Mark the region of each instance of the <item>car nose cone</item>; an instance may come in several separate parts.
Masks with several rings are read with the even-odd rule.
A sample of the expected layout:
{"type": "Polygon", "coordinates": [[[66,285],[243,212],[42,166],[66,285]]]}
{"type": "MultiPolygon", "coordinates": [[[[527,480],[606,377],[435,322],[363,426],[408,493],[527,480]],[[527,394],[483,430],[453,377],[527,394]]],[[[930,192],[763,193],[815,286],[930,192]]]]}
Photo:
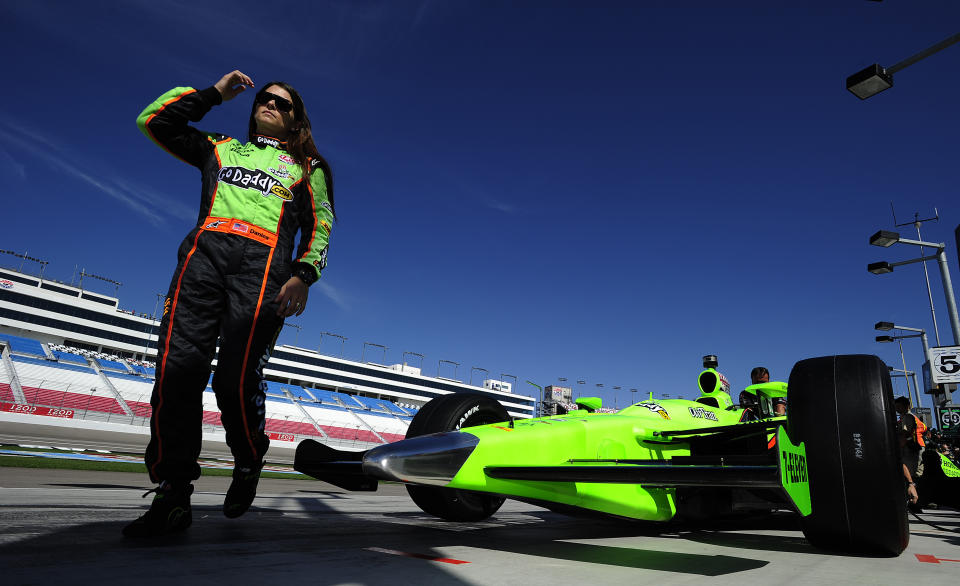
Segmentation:
{"type": "Polygon", "coordinates": [[[362,465],[364,473],[379,479],[429,485],[444,486],[452,480],[479,443],[479,438],[471,434],[463,432],[443,432],[408,439],[374,448],[368,451],[364,456],[362,465]]]}

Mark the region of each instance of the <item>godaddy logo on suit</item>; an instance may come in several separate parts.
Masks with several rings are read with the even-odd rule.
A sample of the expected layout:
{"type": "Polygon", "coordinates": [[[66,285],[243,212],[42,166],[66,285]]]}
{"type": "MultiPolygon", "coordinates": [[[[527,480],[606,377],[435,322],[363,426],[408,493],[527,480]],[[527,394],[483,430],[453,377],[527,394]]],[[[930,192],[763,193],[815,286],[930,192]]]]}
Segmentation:
{"type": "Polygon", "coordinates": [[[240,188],[257,190],[265,197],[272,195],[284,201],[290,201],[293,197],[292,193],[282,185],[280,181],[269,174],[259,170],[252,170],[241,167],[225,167],[220,170],[217,180],[240,188]]]}

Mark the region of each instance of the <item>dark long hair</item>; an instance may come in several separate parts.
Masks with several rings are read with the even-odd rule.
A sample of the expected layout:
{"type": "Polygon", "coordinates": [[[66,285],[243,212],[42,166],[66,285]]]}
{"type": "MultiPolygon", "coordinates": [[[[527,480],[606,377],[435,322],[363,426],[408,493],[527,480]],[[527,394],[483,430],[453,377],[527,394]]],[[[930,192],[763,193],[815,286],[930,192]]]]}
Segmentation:
{"type": "Polygon", "coordinates": [[[310,120],[307,116],[303,102],[298,92],[287,83],[279,81],[272,81],[262,86],[255,98],[248,125],[248,141],[253,142],[257,132],[255,116],[258,97],[272,86],[279,86],[288,92],[292,98],[295,126],[300,131],[296,132],[291,131],[287,138],[287,150],[301,168],[304,181],[309,181],[310,175],[310,166],[309,159],[315,159],[323,171],[331,210],[336,220],[336,216],[334,202],[333,177],[329,164],[319,153],[313,140],[310,120]]]}

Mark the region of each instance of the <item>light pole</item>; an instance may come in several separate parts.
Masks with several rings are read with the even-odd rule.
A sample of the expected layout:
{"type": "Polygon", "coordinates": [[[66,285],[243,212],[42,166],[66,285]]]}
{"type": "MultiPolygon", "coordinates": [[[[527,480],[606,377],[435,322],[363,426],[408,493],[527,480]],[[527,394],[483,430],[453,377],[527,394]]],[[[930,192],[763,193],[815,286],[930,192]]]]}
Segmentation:
{"type": "Polygon", "coordinates": [[[513,381],[513,386],[511,387],[511,391],[517,387],[518,380],[516,376],[511,374],[503,373],[501,373],[500,378],[500,382],[503,383],[503,379],[506,378],[512,378],[514,382],[513,381]]]}
{"type": "MultiPolygon", "coordinates": [[[[906,373],[907,371],[902,345],[902,341],[898,339],[897,340],[901,356],[902,364],[903,368],[903,372],[906,373]]],[[[919,402],[919,389],[915,388],[914,387],[912,403],[917,406],[921,406],[919,402]]],[[[910,397],[911,390],[909,378],[905,378],[908,394],[910,397]]],[[[916,379],[913,380],[916,382],[916,379]]]]}
{"type": "MultiPolygon", "coordinates": [[[[582,393],[582,386],[579,386],[577,390],[577,394],[576,398],[580,397],[582,393]]],[[[578,378],[577,383],[579,385],[583,385],[585,384],[585,380],[579,380],[578,378]]]]}
{"type": "Polygon", "coordinates": [[[542,417],[544,391],[543,387],[529,380],[526,380],[527,383],[533,386],[539,390],[540,398],[540,402],[538,403],[538,407],[536,411],[536,417],[542,417]]]}
{"type": "Polygon", "coordinates": [[[618,407],[618,395],[617,391],[621,390],[621,386],[615,386],[613,387],[614,393],[614,406],[616,410],[618,407]]]}
{"type": "Polygon", "coordinates": [[[79,288],[83,290],[83,277],[85,276],[113,284],[114,284],[115,288],[115,296],[118,296],[119,287],[122,286],[122,282],[117,281],[109,278],[94,274],[85,272],[85,269],[81,269],[80,276],[79,288]]]}
{"type": "Polygon", "coordinates": [[[406,357],[408,355],[415,356],[420,358],[420,365],[419,367],[422,372],[422,363],[424,356],[419,353],[408,351],[404,351],[402,354],[402,364],[405,368],[407,364],[406,357]]]}
{"type": "MultiPolygon", "coordinates": [[[[472,379],[474,370],[475,371],[482,371],[487,375],[485,376],[489,376],[489,372],[487,369],[479,367],[472,367],[470,373],[470,380],[469,384],[472,385],[472,379]]],[[[482,378],[481,380],[481,386],[482,384],[482,378]]]]}
{"type": "Polygon", "coordinates": [[[365,358],[365,350],[367,346],[377,347],[382,349],[382,354],[383,358],[382,359],[384,363],[386,362],[385,357],[385,353],[388,348],[386,346],[379,344],[367,342],[364,342],[362,350],[361,362],[366,363],[365,358]]]}
{"type": "MultiPolygon", "coordinates": [[[[879,331],[902,330],[906,331],[919,332],[916,334],[876,336],[876,342],[887,343],[897,340],[899,344],[901,339],[920,338],[922,344],[924,355],[924,362],[929,361],[929,346],[927,336],[925,330],[917,328],[896,325],[892,322],[886,322],[882,321],[875,324],[875,329],[879,331]]],[[[914,377],[914,384],[916,389],[917,399],[917,407],[922,406],[920,403],[920,393],[919,388],[916,384],[916,377],[914,377]]],[[[937,410],[937,405],[933,398],[930,399],[935,413],[937,410]]],[[[907,369],[904,362],[904,370],[907,369]]]]}
{"type": "Polygon", "coordinates": [[[454,369],[454,375],[452,379],[447,379],[459,382],[456,376],[457,369],[459,365],[459,363],[453,361],[441,359],[438,363],[438,378],[444,378],[440,377],[440,373],[441,365],[445,363],[453,365],[454,369]]]}
{"type": "Polygon", "coordinates": [[[887,68],[874,64],[848,77],[846,81],[846,88],[852,93],[862,100],[866,99],[893,86],[893,74],[947,47],[960,41],[960,32],[934,45],[887,68]]]}
{"type": "Polygon", "coordinates": [[[920,338],[923,349],[925,362],[929,357],[929,348],[927,336],[925,330],[923,329],[897,325],[892,322],[886,322],[882,321],[875,324],[875,329],[879,331],[902,330],[907,331],[918,332],[917,334],[893,336],[878,336],[876,342],[889,342],[895,339],[920,338]]]}
{"type": "Polygon", "coordinates": [[[347,339],[346,337],[338,334],[327,332],[321,332],[320,337],[321,337],[320,346],[318,348],[318,352],[323,353],[321,352],[323,336],[329,336],[341,339],[341,345],[340,358],[343,358],[344,344],[347,339]]]}
{"type": "Polygon", "coordinates": [[[295,336],[295,347],[298,343],[298,340],[299,334],[302,329],[301,325],[285,322],[282,327],[289,327],[294,328],[297,330],[297,334],[295,336]]]}
{"type": "Polygon", "coordinates": [[[902,238],[899,233],[881,230],[870,237],[869,244],[877,246],[888,247],[896,243],[907,244],[935,248],[937,253],[932,256],[923,256],[919,258],[891,263],[884,261],[868,264],[868,271],[874,274],[883,274],[892,272],[895,267],[913,263],[936,259],[940,269],[947,307],[955,344],[960,346],[960,320],[957,313],[957,307],[945,253],[945,243],[933,243],[902,238]]]}
{"type": "MultiPolygon", "coordinates": [[[[888,371],[896,373],[903,373],[900,375],[891,375],[891,378],[899,378],[901,377],[907,380],[908,389],[909,387],[909,377],[913,377],[915,387],[917,383],[916,375],[916,371],[911,371],[904,369],[898,369],[888,366],[888,371]]],[[[921,408],[921,406],[916,406],[921,408]]]]}
{"type": "Polygon", "coordinates": [[[43,277],[43,273],[46,266],[50,262],[28,256],[26,250],[23,255],[12,251],[4,250],[0,250],[0,253],[8,254],[22,259],[17,272],[22,272],[22,269],[24,261],[29,260],[40,264],[41,267],[39,276],[42,281],[43,277]]]}
{"type": "Polygon", "coordinates": [[[639,390],[635,388],[631,388],[630,390],[631,394],[631,404],[636,404],[636,394],[639,390]]]}

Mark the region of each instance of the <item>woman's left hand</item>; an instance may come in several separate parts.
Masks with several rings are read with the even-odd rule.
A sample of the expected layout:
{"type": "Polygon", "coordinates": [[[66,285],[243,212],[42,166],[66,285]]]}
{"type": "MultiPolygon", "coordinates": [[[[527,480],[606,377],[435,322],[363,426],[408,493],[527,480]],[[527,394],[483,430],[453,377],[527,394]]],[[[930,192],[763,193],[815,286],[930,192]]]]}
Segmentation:
{"type": "Polygon", "coordinates": [[[278,295],[274,300],[279,306],[277,311],[277,315],[284,318],[294,315],[298,316],[302,314],[306,306],[309,288],[298,276],[292,276],[282,287],[278,295]]]}

